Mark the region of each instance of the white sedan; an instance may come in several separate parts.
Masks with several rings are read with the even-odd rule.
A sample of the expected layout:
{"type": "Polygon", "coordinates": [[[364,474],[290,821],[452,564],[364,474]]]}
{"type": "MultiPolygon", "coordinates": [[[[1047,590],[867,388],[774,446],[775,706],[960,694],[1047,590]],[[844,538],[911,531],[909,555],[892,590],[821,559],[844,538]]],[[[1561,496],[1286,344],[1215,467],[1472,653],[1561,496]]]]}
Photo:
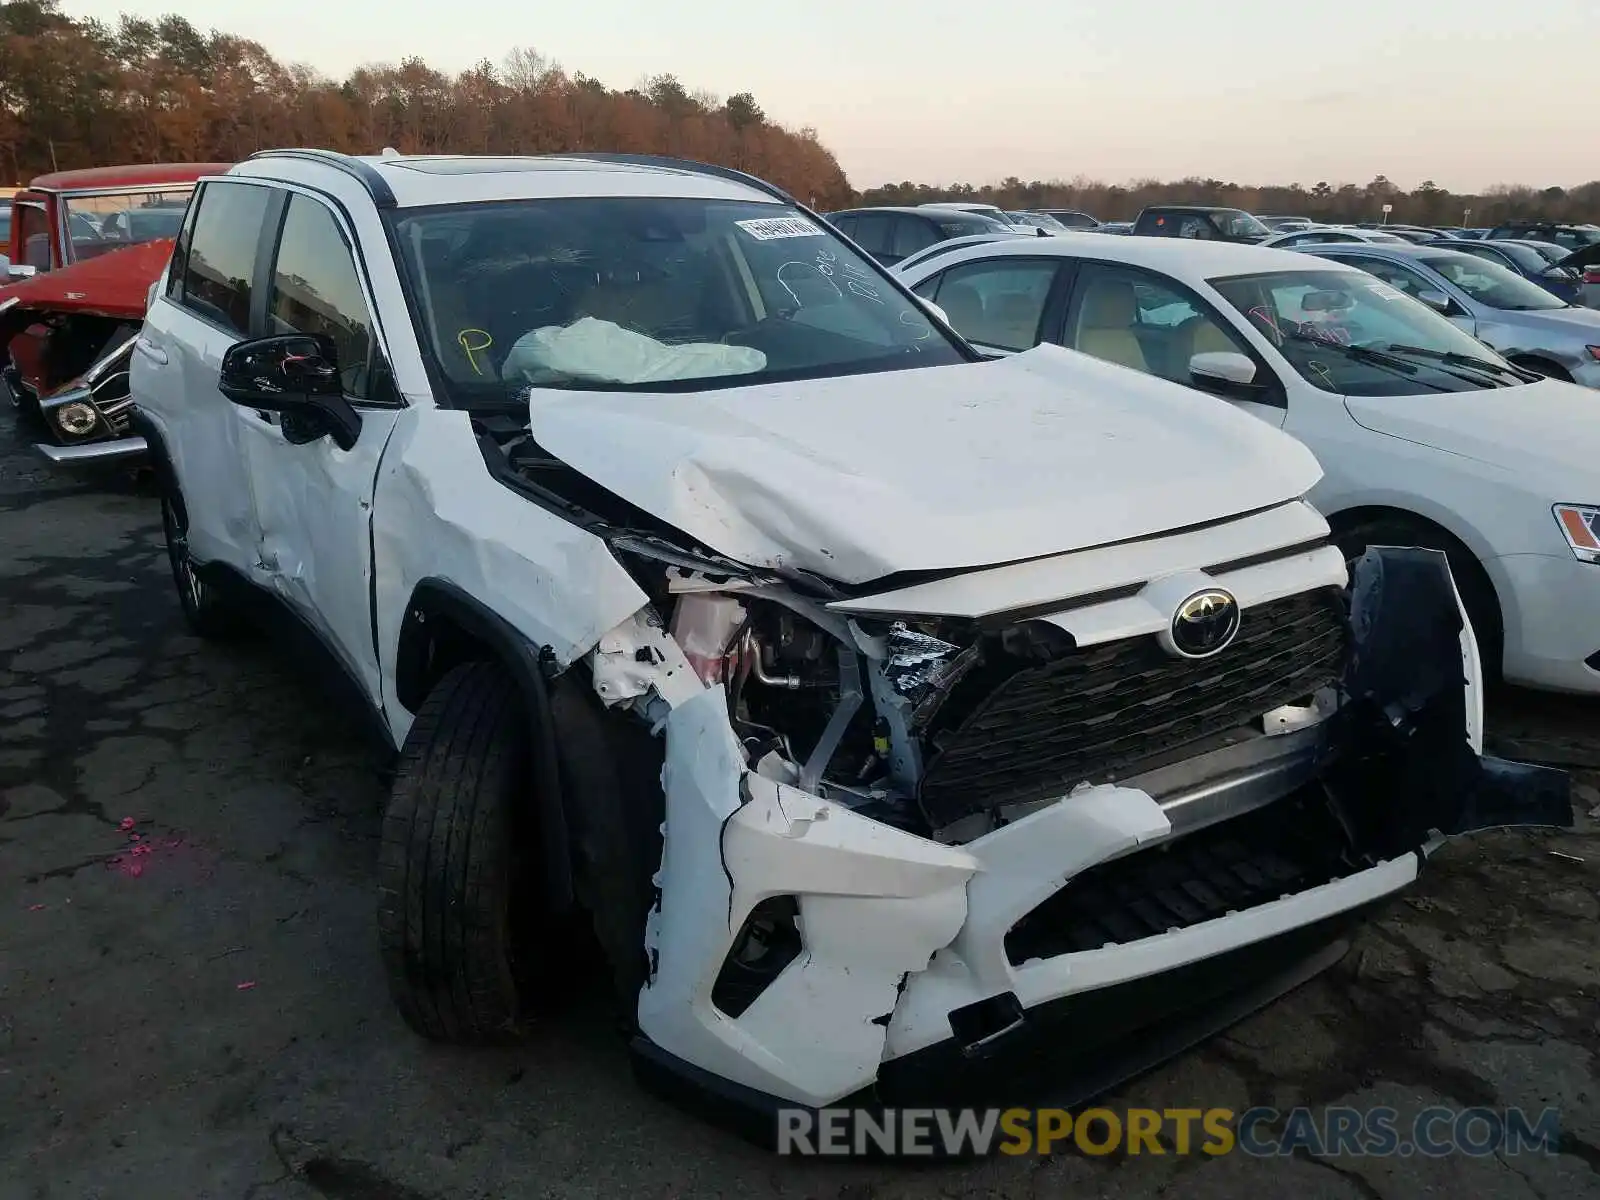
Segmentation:
{"type": "Polygon", "coordinates": [[[1431,310],[1361,270],[1291,252],[1225,243],[1069,235],[1031,241],[1007,239],[971,245],[896,272],[981,350],[999,356],[1051,342],[1212,393],[1302,439],[1319,458],[1326,474],[1311,494],[1349,555],[1369,545],[1429,545],[1448,554],[1487,663],[1497,663],[1510,681],[1558,691],[1600,693],[1600,480],[1600,410],[1592,391],[1520,370],[1431,310]]]}
{"type": "Polygon", "coordinates": [[[1321,244],[1354,243],[1385,244],[1407,244],[1405,239],[1391,233],[1345,226],[1317,225],[1282,232],[1260,243],[1265,248],[1292,249],[1321,244]]]}

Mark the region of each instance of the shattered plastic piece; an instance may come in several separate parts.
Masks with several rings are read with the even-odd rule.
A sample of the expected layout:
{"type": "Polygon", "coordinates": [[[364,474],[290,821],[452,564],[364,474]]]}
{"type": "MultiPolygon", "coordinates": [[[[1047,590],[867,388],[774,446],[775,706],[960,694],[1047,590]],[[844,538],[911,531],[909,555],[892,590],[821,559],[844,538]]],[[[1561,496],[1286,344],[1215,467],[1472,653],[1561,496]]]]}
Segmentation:
{"type": "Polygon", "coordinates": [[[124,831],[130,831],[134,829],[136,822],[134,818],[130,817],[124,817],[119,823],[119,828],[124,831]]]}
{"type": "Polygon", "coordinates": [[[44,910],[47,907],[43,904],[34,904],[29,906],[28,911],[32,912],[44,910]]]}
{"type": "Polygon", "coordinates": [[[236,984],[236,989],[241,991],[255,988],[257,986],[256,981],[243,981],[236,984]]]}
{"type": "Polygon", "coordinates": [[[935,637],[909,628],[904,622],[895,622],[888,635],[888,656],[884,669],[886,674],[897,690],[914,701],[919,698],[920,693],[932,680],[940,664],[957,651],[958,647],[935,637]]]}
{"type": "Polygon", "coordinates": [[[1568,861],[1582,864],[1586,862],[1584,858],[1559,851],[1553,850],[1549,852],[1551,856],[1568,861]]]}
{"type": "Polygon", "coordinates": [[[585,317],[566,326],[545,326],[523,335],[512,345],[501,373],[508,378],[523,377],[536,383],[553,375],[631,384],[753,373],[766,367],[766,354],[752,348],[718,343],[667,344],[599,318],[585,317]]]}

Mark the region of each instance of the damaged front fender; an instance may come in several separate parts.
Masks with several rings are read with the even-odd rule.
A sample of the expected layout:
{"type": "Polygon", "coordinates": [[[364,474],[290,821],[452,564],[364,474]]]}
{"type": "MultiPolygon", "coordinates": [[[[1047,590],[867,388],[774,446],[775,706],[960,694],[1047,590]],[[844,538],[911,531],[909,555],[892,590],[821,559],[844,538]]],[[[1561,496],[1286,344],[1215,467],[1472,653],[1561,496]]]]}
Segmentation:
{"type": "Polygon", "coordinates": [[[854,814],[848,809],[747,771],[726,713],[726,695],[719,685],[682,702],[666,717],[666,839],[659,885],[662,899],[646,930],[653,975],[639,997],[638,1024],[646,1038],[726,1080],[801,1104],[824,1105],[865,1087],[876,1077],[901,982],[956,936],[966,918],[966,884],[981,865],[972,856],[854,814]],[[774,896],[798,896],[802,951],[735,1021],[721,1012],[711,1000],[716,979],[746,919],[759,902],[774,896]]]}

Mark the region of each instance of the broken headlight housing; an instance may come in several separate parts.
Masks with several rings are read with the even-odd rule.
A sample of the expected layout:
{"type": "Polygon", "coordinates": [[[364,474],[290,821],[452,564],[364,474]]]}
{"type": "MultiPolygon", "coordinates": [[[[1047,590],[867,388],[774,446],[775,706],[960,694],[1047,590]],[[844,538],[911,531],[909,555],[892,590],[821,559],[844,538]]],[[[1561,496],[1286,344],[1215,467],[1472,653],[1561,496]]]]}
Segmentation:
{"type": "Polygon", "coordinates": [[[1554,514],[1570,549],[1581,562],[1600,564],[1600,506],[1568,504],[1557,504],[1553,506],[1554,514]]]}

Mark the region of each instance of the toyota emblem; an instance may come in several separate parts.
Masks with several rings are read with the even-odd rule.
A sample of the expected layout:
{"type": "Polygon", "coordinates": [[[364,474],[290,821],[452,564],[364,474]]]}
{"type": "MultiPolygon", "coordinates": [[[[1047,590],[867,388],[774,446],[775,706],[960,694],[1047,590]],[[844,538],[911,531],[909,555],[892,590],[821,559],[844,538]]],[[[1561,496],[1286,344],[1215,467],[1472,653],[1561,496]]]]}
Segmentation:
{"type": "Polygon", "coordinates": [[[1172,649],[1183,658],[1205,658],[1219,653],[1231,643],[1239,630],[1241,613],[1238,603],[1229,592],[1219,589],[1210,589],[1192,594],[1178,606],[1172,618],[1169,635],[1172,649]]]}

